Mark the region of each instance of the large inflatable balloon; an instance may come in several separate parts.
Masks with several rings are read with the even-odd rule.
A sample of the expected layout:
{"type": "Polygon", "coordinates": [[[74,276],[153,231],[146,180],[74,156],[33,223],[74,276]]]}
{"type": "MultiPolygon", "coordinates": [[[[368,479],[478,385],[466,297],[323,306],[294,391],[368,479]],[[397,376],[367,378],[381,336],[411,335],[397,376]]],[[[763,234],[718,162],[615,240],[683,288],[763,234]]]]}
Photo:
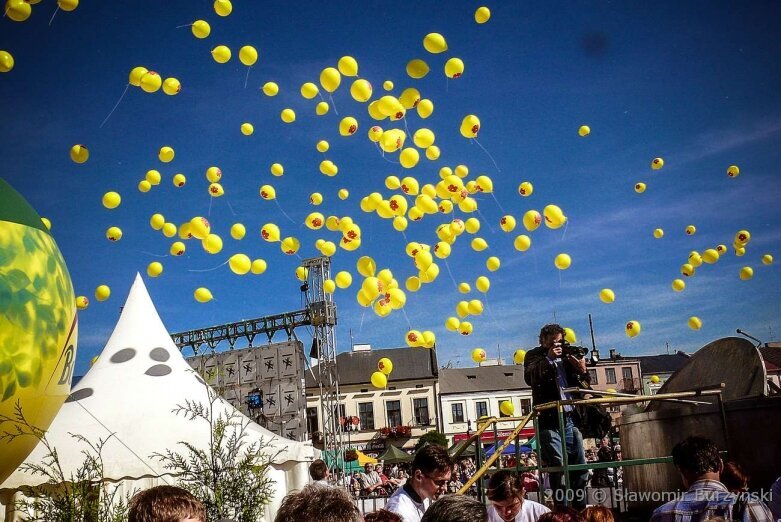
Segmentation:
{"type": "MultiPolygon", "coordinates": [[[[69,393],[77,349],[77,332],[76,299],[67,266],[54,240],[36,212],[13,188],[0,178],[0,300],[0,413],[0,419],[8,419],[0,428],[4,432],[14,432],[15,409],[18,405],[27,422],[39,430],[46,430],[69,393]]],[[[38,442],[34,436],[24,436],[11,439],[0,437],[0,484],[20,464],[38,442]]]]}

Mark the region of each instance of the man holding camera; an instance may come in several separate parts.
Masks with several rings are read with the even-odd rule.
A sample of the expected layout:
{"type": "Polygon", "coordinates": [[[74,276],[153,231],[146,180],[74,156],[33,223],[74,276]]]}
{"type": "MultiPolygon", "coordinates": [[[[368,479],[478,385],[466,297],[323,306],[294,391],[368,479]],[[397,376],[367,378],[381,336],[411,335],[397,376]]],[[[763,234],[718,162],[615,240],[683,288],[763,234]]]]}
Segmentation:
{"type": "MultiPolygon", "coordinates": [[[[563,391],[568,388],[582,388],[590,386],[590,379],[582,349],[570,346],[564,339],[564,330],[559,324],[548,324],[541,329],[539,337],[540,345],[526,353],[524,365],[524,376],[526,381],[532,388],[532,398],[535,406],[554,401],[580,398],[574,394],[563,391]]],[[[582,435],[579,428],[580,418],[574,406],[567,404],[564,408],[564,434],[560,433],[557,410],[554,408],[541,411],[538,417],[538,438],[543,464],[549,466],[563,466],[562,435],[566,442],[568,464],[586,464],[582,435]]],[[[588,470],[570,472],[570,490],[565,489],[564,473],[550,473],[550,481],[556,505],[569,505],[579,510],[586,506],[586,487],[588,476],[588,470]]]]}

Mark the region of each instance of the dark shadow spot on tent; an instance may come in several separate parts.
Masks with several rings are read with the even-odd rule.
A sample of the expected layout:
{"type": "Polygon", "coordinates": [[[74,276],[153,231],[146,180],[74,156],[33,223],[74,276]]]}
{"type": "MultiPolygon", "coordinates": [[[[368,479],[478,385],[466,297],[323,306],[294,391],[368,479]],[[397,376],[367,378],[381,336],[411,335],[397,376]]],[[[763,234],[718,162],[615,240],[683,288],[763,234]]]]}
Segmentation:
{"type": "Polygon", "coordinates": [[[170,374],[173,370],[168,366],[163,364],[159,364],[151,367],[145,372],[146,375],[155,376],[164,376],[170,374]]]}
{"type": "Polygon", "coordinates": [[[117,352],[111,356],[110,361],[114,363],[123,363],[128,361],[132,359],[136,354],[136,350],[132,348],[126,348],[117,352]]]}
{"type": "Polygon", "coordinates": [[[159,347],[153,349],[150,353],[150,358],[155,361],[161,362],[165,362],[170,358],[170,354],[166,349],[159,347]]]}
{"type": "Polygon", "coordinates": [[[75,391],[69,395],[65,402],[75,402],[86,398],[92,396],[94,392],[92,388],[84,388],[79,390],[75,391]]]}

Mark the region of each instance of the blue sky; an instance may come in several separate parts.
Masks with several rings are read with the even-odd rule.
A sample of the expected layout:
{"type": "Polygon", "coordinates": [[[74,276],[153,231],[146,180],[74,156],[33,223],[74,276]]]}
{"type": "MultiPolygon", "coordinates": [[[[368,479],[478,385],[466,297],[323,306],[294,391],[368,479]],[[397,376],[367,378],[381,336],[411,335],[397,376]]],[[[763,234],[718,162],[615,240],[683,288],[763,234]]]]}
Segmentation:
{"type": "Polygon", "coordinates": [[[598,348],[632,354],[665,353],[665,346],[691,351],[741,328],[766,341],[781,336],[779,264],[762,265],[763,254],[781,255],[781,177],[781,63],[780,5],[774,2],[554,2],[489,4],[493,18],[482,26],[472,19],[477,2],[349,2],[305,3],[235,1],[231,17],[217,17],[209,1],[84,2],[72,13],[59,12],[48,26],[54,6],[42,1],[24,24],[0,19],[0,47],[15,56],[15,69],[0,76],[2,175],[51,221],[78,293],[91,297],[98,284],[110,285],[112,298],[80,312],[79,374],[108,339],[135,273],[154,260],[165,264],[161,278],[144,278],[166,326],[173,332],[299,309],[302,303],[294,271],[300,259],[259,238],[260,226],[271,221],[302,241],[301,257],[316,256],[315,239],[339,240],[335,232],[309,230],[301,224],[309,212],[352,217],[363,229],[363,244],[357,252],[337,251],[332,269],[353,272],[353,287],[336,293],[339,350],[349,349],[350,338],[380,347],[402,346],[407,328],[435,331],[439,360],[467,366],[475,346],[508,356],[515,348],[535,346],[540,325],[555,320],[574,329],[583,344],[590,344],[587,314],[592,313],[598,348]],[[370,255],[402,282],[417,271],[403,250],[407,240],[435,244],[435,227],[463,214],[429,216],[398,234],[388,220],[360,211],[360,198],[375,190],[390,198],[385,176],[414,176],[422,184],[439,182],[438,168],[467,164],[470,179],[484,173],[494,181],[494,195],[479,195],[480,232],[490,249],[474,253],[467,233],[458,239],[437,280],[408,296],[405,309],[382,319],[356,303],[358,256],[370,255]],[[424,121],[410,110],[406,126],[434,130],[441,157],[404,170],[393,154],[383,158],[366,136],[371,125],[403,128],[402,123],[376,122],[350,97],[348,77],[333,95],[336,110],[320,118],[298,89],[346,54],[355,57],[378,97],[385,79],[395,82],[394,95],[411,86],[435,103],[434,115],[424,121]],[[208,255],[193,241],[182,258],[164,257],[172,241],[149,228],[149,217],[157,211],[176,224],[207,215],[226,245],[220,254],[208,255]],[[138,64],[182,81],[182,93],[173,97],[132,88],[104,127],[99,126],[125,88],[129,70],[138,64]],[[524,211],[557,203],[569,218],[566,228],[531,232],[532,248],[523,254],[512,248],[524,211]],[[691,250],[701,251],[725,243],[731,250],[714,265],[703,265],[680,294],[670,287],[691,250]],[[468,337],[445,331],[444,322],[464,299],[481,298],[487,306],[468,337]],[[225,266],[205,273],[239,252],[269,262],[265,275],[236,276],[225,266]],[[460,121],[469,113],[481,118],[480,143],[494,159],[458,132],[460,121]],[[226,196],[210,201],[204,172],[211,165],[221,166],[226,196]],[[493,285],[487,295],[457,293],[452,281],[473,283],[478,275],[488,275],[493,285]],[[329,179],[317,171],[323,156],[314,148],[320,138],[331,142],[327,157],[339,166],[339,175],[329,179]],[[422,49],[423,36],[432,31],[444,34],[450,50],[435,56],[422,49]],[[245,85],[246,69],[236,58],[241,45],[254,45],[261,54],[245,85]],[[421,57],[432,67],[428,77],[416,81],[405,75],[405,63],[421,57]],[[163,173],[163,183],[144,195],[135,188],[149,168],[163,173]],[[753,235],[744,258],[732,254],[732,238],[742,228],[753,235]],[[211,37],[198,41],[184,25],[200,18],[212,23],[211,37]],[[441,69],[450,56],[464,60],[465,74],[447,81],[441,69]],[[233,49],[233,59],[223,66],[212,61],[209,50],[221,43],[233,49]],[[88,163],[76,165],[67,154],[74,143],[86,144],[91,153],[88,163]],[[338,123],[346,114],[359,119],[355,136],[339,137],[338,123]],[[122,206],[110,212],[99,201],[108,189],[122,193],[122,206]],[[198,305],[191,294],[199,285],[210,288],[216,300],[198,305]],[[278,204],[258,198],[258,188],[268,182],[276,188],[278,204]],[[506,213],[520,222],[514,233],[503,233],[497,224],[506,213]],[[641,321],[643,333],[630,340],[623,331],[626,320],[641,321]],[[159,163],[156,152],[166,144],[177,150],[173,163],[159,163]],[[572,267],[557,271],[552,260],[560,251],[572,255],[572,267]],[[235,221],[247,226],[247,236],[238,243],[227,232],[235,221]],[[258,90],[265,81],[277,81],[281,94],[271,99],[258,90]],[[108,226],[121,226],[125,237],[113,244],[103,237],[108,226]],[[597,299],[600,288],[612,288],[618,298],[608,306],[597,299]],[[522,180],[534,183],[534,195],[522,199],[515,191],[522,180]],[[502,269],[490,274],[483,263],[490,254],[501,258],[502,269]],[[297,122],[287,126],[278,115],[287,106],[297,111],[297,122]],[[187,186],[175,190],[170,179],[179,171],[187,176],[187,186]],[[277,179],[268,172],[272,162],[283,163],[286,173],[277,179]],[[703,320],[702,330],[690,331],[686,320],[694,314],[703,320]],[[754,279],[741,281],[737,274],[742,266],[754,267],[754,279]],[[243,122],[252,122],[256,132],[247,138],[238,129],[243,122]],[[308,196],[318,190],[326,202],[312,208],[308,196]],[[651,171],[653,157],[664,157],[664,169],[651,171]],[[740,165],[740,177],[728,178],[726,168],[740,165]],[[581,124],[592,127],[589,137],[577,136],[581,124]],[[346,202],[336,198],[340,187],[351,191],[346,202]],[[632,189],[640,180],[649,186],[642,195],[632,189]],[[666,230],[663,240],[651,236],[657,226],[666,230]],[[694,237],[683,234],[689,223],[698,227],[694,237]]]}

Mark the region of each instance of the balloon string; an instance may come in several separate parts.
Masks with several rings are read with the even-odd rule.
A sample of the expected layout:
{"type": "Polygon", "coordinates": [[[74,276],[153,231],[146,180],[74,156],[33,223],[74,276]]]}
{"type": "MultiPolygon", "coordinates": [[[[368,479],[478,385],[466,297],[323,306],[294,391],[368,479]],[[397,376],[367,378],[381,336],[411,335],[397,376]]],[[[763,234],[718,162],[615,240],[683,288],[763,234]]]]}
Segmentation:
{"type": "Polygon", "coordinates": [[[402,306],[401,310],[408,324],[410,330],[412,330],[413,329],[411,323],[407,314],[405,310],[402,306]]]}
{"type": "Polygon", "coordinates": [[[128,83],[126,86],[124,91],[118,100],[113,108],[100,125],[99,128],[102,128],[111,116],[115,111],[123,99],[129,88],[130,84],[128,83]]]}
{"type": "Polygon", "coordinates": [[[54,18],[59,10],[59,3],[53,14],[50,20],[48,25],[51,26],[52,22],[53,22],[54,18]]]}
{"type": "Polygon", "coordinates": [[[193,269],[188,269],[189,272],[197,272],[199,273],[212,271],[216,270],[225,265],[228,264],[229,260],[226,260],[226,261],[220,264],[213,268],[209,269],[203,269],[199,270],[193,269]]]}
{"type": "Polygon", "coordinates": [[[365,315],[366,311],[366,308],[364,308],[364,309],[361,316],[361,320],[359,326],[359,332],[357,333],[362,333],[362,328],[365,315]]]}
{"type": "Polygon", "coordinates": [[[298,223],[292,219],[282,208],[277,199],[274,199],[274,201],[281,212],[291,223],[296,224],[298,223]]]}
{"type": "Polygon", "coordinates": [[[491,308],[487,298],[487,292],[482,295],[484,295],[485,307],[494,324],[499,328],[502,332],[507,333],[507,329],[506,331],[497,320],[494,315],[491,308]]]}
{"type": "Polygon", "coordinates": [[[458,285],[446,260],[443,260],[449,274],[452,282],[453,282],[454,288],[458,289],[458,285]]]}
{"type": "Polygon", "coordinates": [[[234,217],[238,216],[232,207],[229,200],[226,197],[226,202],[229,208],[229,209],[234,217]]]}
{"type": "Polygon", "coordinates": [[[148,255],[155,257],[163,258],[165,257],[169,257],[169,254],[166,254],[162,255],[149,252],[145,251],[140,251],[140,253],[148,255]]]}
{"type": "Polygon", "coordinates": [[[245,79],[244,89],[248,88],[247,87],[249,74],[250,74],[251,67],[248,67],[247,72],[245,79]]]}
{"type": "Polygon", "coordinates": [[[491,192],[491,195],[499,208],[502,212],[503,214],[506,213],[504,209],[496,197],[494,192],[491,192]]]}
{"type": "Polygon", "coordinates": [[[492,156],[480,143],[476,138],[473,138],[473,140],[485,153],[493,163],[498,172],[501,173],[501,169],[498,166],[498,165],[492,156]]]}
{"type": "Polygon", "coordinates": [[[561,240],[563,241],[565,237],[568,225],[568,218],[566,222],[565,221],[564,231],[563,231],[561,240]]]}
{"type": "Polygon", "coordinates": [[[332,96],[330,92],[329,94],[329,98],[332,106],[336,115],[339,116],[339,114],[332,96]]]}
{"type": "Polygon", "coordinates": [[[491,225],[490,221],[486,218],[479,209],[476,210],[477,212],[488,227],[492,235],[496,232],[495,231],[491,225]]]}
{"type": "Polygon", "coordinates": [[[210,196],[209,197],[209,206],[208,210],[207,217],[210,217],[211,209],[212,209],[212,205],[214,198],[210,196]]]}
{"type": "Polygon", "coordinates": [[[194,25],[192,22],[191,24],[187,24],[181,25],[174,27],[177,29],[179,28],[190,27],[194,25]]]}

